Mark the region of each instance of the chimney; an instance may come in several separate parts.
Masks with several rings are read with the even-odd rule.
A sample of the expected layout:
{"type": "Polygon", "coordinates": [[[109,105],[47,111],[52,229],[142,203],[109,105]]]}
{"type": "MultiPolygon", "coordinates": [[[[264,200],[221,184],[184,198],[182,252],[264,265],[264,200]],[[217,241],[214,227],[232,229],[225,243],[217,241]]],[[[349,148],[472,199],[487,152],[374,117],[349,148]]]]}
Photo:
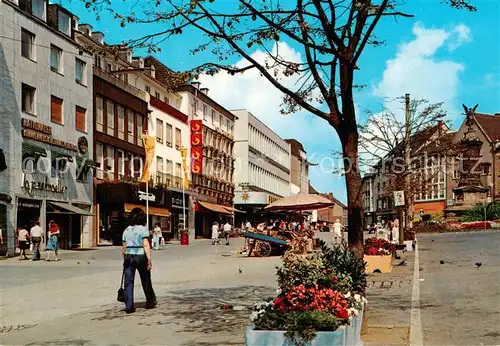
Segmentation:
{"type": "Polygon", "coordinates": [[[137,68],[144,68],[144,62],[143,58],[137,57],[132,57],[132,65],[137,68]]]}
{"type": "Polygon", "coordinates": [[[96,41],[101,44],[104,44],[104,34],[102,32],[96,31],[91,34],[91,37],[96,41]]]}
{"type": "Polygon", "coordinates": [[[206,95],[208,95],[208,93],[209,89],[207,88],[201,88],[200,91],[206,95]]]}
{"type": "Polygon", "coordinates": [[[155,78],[155,69],[154,65],[152,65],[150,66],[149,75],[153,78],[155,78]]]}
{"type": "Polygon", "coordinates": [[[92,26],[88,24],[79,24],[78,26],[78,30],[88,37],[92,37],[92,26]]]}

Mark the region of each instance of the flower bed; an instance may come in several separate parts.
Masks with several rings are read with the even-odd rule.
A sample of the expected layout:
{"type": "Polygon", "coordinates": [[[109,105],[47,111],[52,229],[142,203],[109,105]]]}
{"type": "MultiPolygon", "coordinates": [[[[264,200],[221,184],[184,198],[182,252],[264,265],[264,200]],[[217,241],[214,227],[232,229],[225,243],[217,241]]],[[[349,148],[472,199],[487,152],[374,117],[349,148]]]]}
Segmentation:
{"type": "Polygon", "coordinates": [[[365,301],[363,294],[366,286],[365,263],[351,251],[345,247],[340,246],[333,249],[326,247],[325,243],[321,241],[321,249],[318,254],[306,256],[287,251],[283,257],[283,265],[277,270],[278,284],[277,296],[257,305],[251,316],[251,320],[254,326],[249,328],[245,333],[246,346],[285,345],[303,344],[308,345],[332,345],[359,344],[363,308],[365,301]]]}
{"type": "Polygon", "coordinates": [[[396,246],[388,241],[384,239],[371,238],[366,240],[364,250],[365,255],[364,260],[366,263],[366,273],[372,273],[376,271],[383,273],[392,272],[392,256],[396,250],[396,246]]]}

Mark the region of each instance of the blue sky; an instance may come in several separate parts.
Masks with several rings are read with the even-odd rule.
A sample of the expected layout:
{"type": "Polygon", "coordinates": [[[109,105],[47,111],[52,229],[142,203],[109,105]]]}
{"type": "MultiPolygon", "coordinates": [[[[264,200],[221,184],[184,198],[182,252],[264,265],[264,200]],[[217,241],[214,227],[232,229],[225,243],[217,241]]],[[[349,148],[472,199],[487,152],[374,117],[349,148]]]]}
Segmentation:
{"type": "MultiPolygon", "coordinates": [[[[355,100],[358,111],[358,118],[366,118],[364,108],[375,112],[381,109],[385,97],[396,97],[408,92],[414,97],[424,97],[433,102],[444,102],[451,121],[455,128],[459,126],[463,119],[461,103],[471,106],[479,104],[478,111],[486,113],[500,113],[500,2],[493,0],[474,0],[478,10],[474,13],[452,9],[438,1],[425,0],[403,5],[400,10],[414,14],[416,18],[400,18],[396,21],[390,17],[383,18],[376,31],[377,37],[386,40],[385,46],[367,48],[358,63],[360,69],[356,75],[356,84],[367,84],[366,88],[356,94],[355,100]]],[[[266,123],[281,136],[285,138],[293,137],[302,142],[311,160],[321,164],[310,171],[312,185],[321,192],[332,191],[337,198],[346,202],[345,179],[328,172],[331,165],[338,167],[340,163],[330,154],[339,148],[338,136],[323,121],[303,112],[287,116],[279,114],[280,95],[270,84],[254,72],[238,77],[231,77],[224,73],[213,77],[202,77],[201,82],[210,88],[209,95],[229,109],[246,108],[266,123]]],[[[80,23],[89,23],[97,30],[104,32],[106,42],[114,44],[162,29],[161,25],[146,25],[121,28],[118,22],[105,13],[101,15],[101,20],[97,22],[94,13],[89,12],[79,0],[64,0],[61,4],[80,18],[80,23]]],[[[188,50],[197,46],[203,39],[197,32],[187,32],[162,43],[162,52],[155,56],[175,70],[182,70],[194,67],[210,59],[210,52],[192,56],[188,50]]],[[[280,45],[280,53],[302,60],[303,54],[299,47],[285,40],[280,45]]],[[[131,7],[131,2],[113,1],[114,7],[127,9],[131,7]]],[[[233,3],[228,0],[217,0],[221,7],[233,3]]],[[[390,103],[385,105],[398,112],[399,108],[390,103]]],[[[237,63],[242,58],[235,56],[231,62],[237,63]]],[[[253,53],[256,58],[262,53],[256,49],[253,53]]]]}

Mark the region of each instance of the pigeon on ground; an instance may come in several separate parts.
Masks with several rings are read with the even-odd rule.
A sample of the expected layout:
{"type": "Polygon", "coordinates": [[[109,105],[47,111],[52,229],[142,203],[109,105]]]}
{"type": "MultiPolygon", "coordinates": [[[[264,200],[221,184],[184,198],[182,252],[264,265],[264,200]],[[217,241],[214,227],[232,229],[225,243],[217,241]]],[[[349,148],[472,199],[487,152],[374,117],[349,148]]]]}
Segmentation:
{"type": "Polygon", "coordinates": [[[444,264],[445,262],[442,260],[440,260],[440,264],[444,264]]]}
{"type": "Polygon", "coordinates": [[[479,268],[483,265],[482,264],[481,262],[478,262],[474,264],[477,266],[475,267],[479,268]]]}
{"type": "Polygon", "coordinates": [[[402,260],[397,266],[406,266],[407,265],[407,261],[406,260],[402,260]]]}
{"type": "Polygon", "coordinates": [[[243,271],[241,267],[239,267],[238,270],[241,275],[243,271]]]}

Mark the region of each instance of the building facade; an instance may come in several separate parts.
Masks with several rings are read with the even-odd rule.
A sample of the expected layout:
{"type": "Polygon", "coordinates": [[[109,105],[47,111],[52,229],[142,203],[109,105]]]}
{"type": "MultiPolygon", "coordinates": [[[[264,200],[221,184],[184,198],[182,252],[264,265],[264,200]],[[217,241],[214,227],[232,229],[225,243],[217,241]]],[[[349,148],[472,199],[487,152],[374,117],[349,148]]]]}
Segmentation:
{"type": "Polygon", "coordinates": [[[290,172],[291,180],[291,194],[306,193],[306,195],[309,191],[309,168],[311,164],[307,159],[307,153],[304,149],[302,144],[298,141],[294,139],[285,139],[290,144],[291,150],[291,162],[290,166],[291,174],[290,172]]]}
{"type": "Polygon", "coordinates": [[[23,0],[13,1],[1,0],[0,5],[0,60],[2,100],[0,108],[0,147],[5,157],[5,169],[0,174],[0,224],[7,247],[3,252],[13,253],[15,245],[15,232],[18,227],[29,227],[36,220],[46,229],[50,220],[54,220],[60,227],[60,244],[61,248],[88,247],[92,245],[92,207],[93,193],[91,172],[93,153],[93,139],[92,124],[93,114],[92,55],[75,41],[75,30],[78,26],[78,18],[60,6],[44,0],[23,0]]]}
{"type": "MultiPolygon", "coordinates": [[[[290,195],[290,144],[280,137],[250,112],[246,110],[233,110],[232,112],[237,118],[235,125],[235,191],[234,203],[237,209],[241,209],[249,213],[256,212],[276,200],[290,195]]],[[[249,217],[245,215],[241,217],[249,217]]]]}
{"type": "Polygon", "coordinates": [[[188,115],[190,127],[190,141],[189,164],[191,177],[190,186],[190,208],[188,224],[191,237],[207,238],[211,236],[211,227],[214,222],[223,222],[233,218],[234,210],[233,206],[234,190],[234,157],[233,153],[234,141],[234,131],[235,115],[209,97],[207,88],[200,88],[200,83],[193,83],[179,87],[176,91],[182,96],[181,112],[188,115]]]}

